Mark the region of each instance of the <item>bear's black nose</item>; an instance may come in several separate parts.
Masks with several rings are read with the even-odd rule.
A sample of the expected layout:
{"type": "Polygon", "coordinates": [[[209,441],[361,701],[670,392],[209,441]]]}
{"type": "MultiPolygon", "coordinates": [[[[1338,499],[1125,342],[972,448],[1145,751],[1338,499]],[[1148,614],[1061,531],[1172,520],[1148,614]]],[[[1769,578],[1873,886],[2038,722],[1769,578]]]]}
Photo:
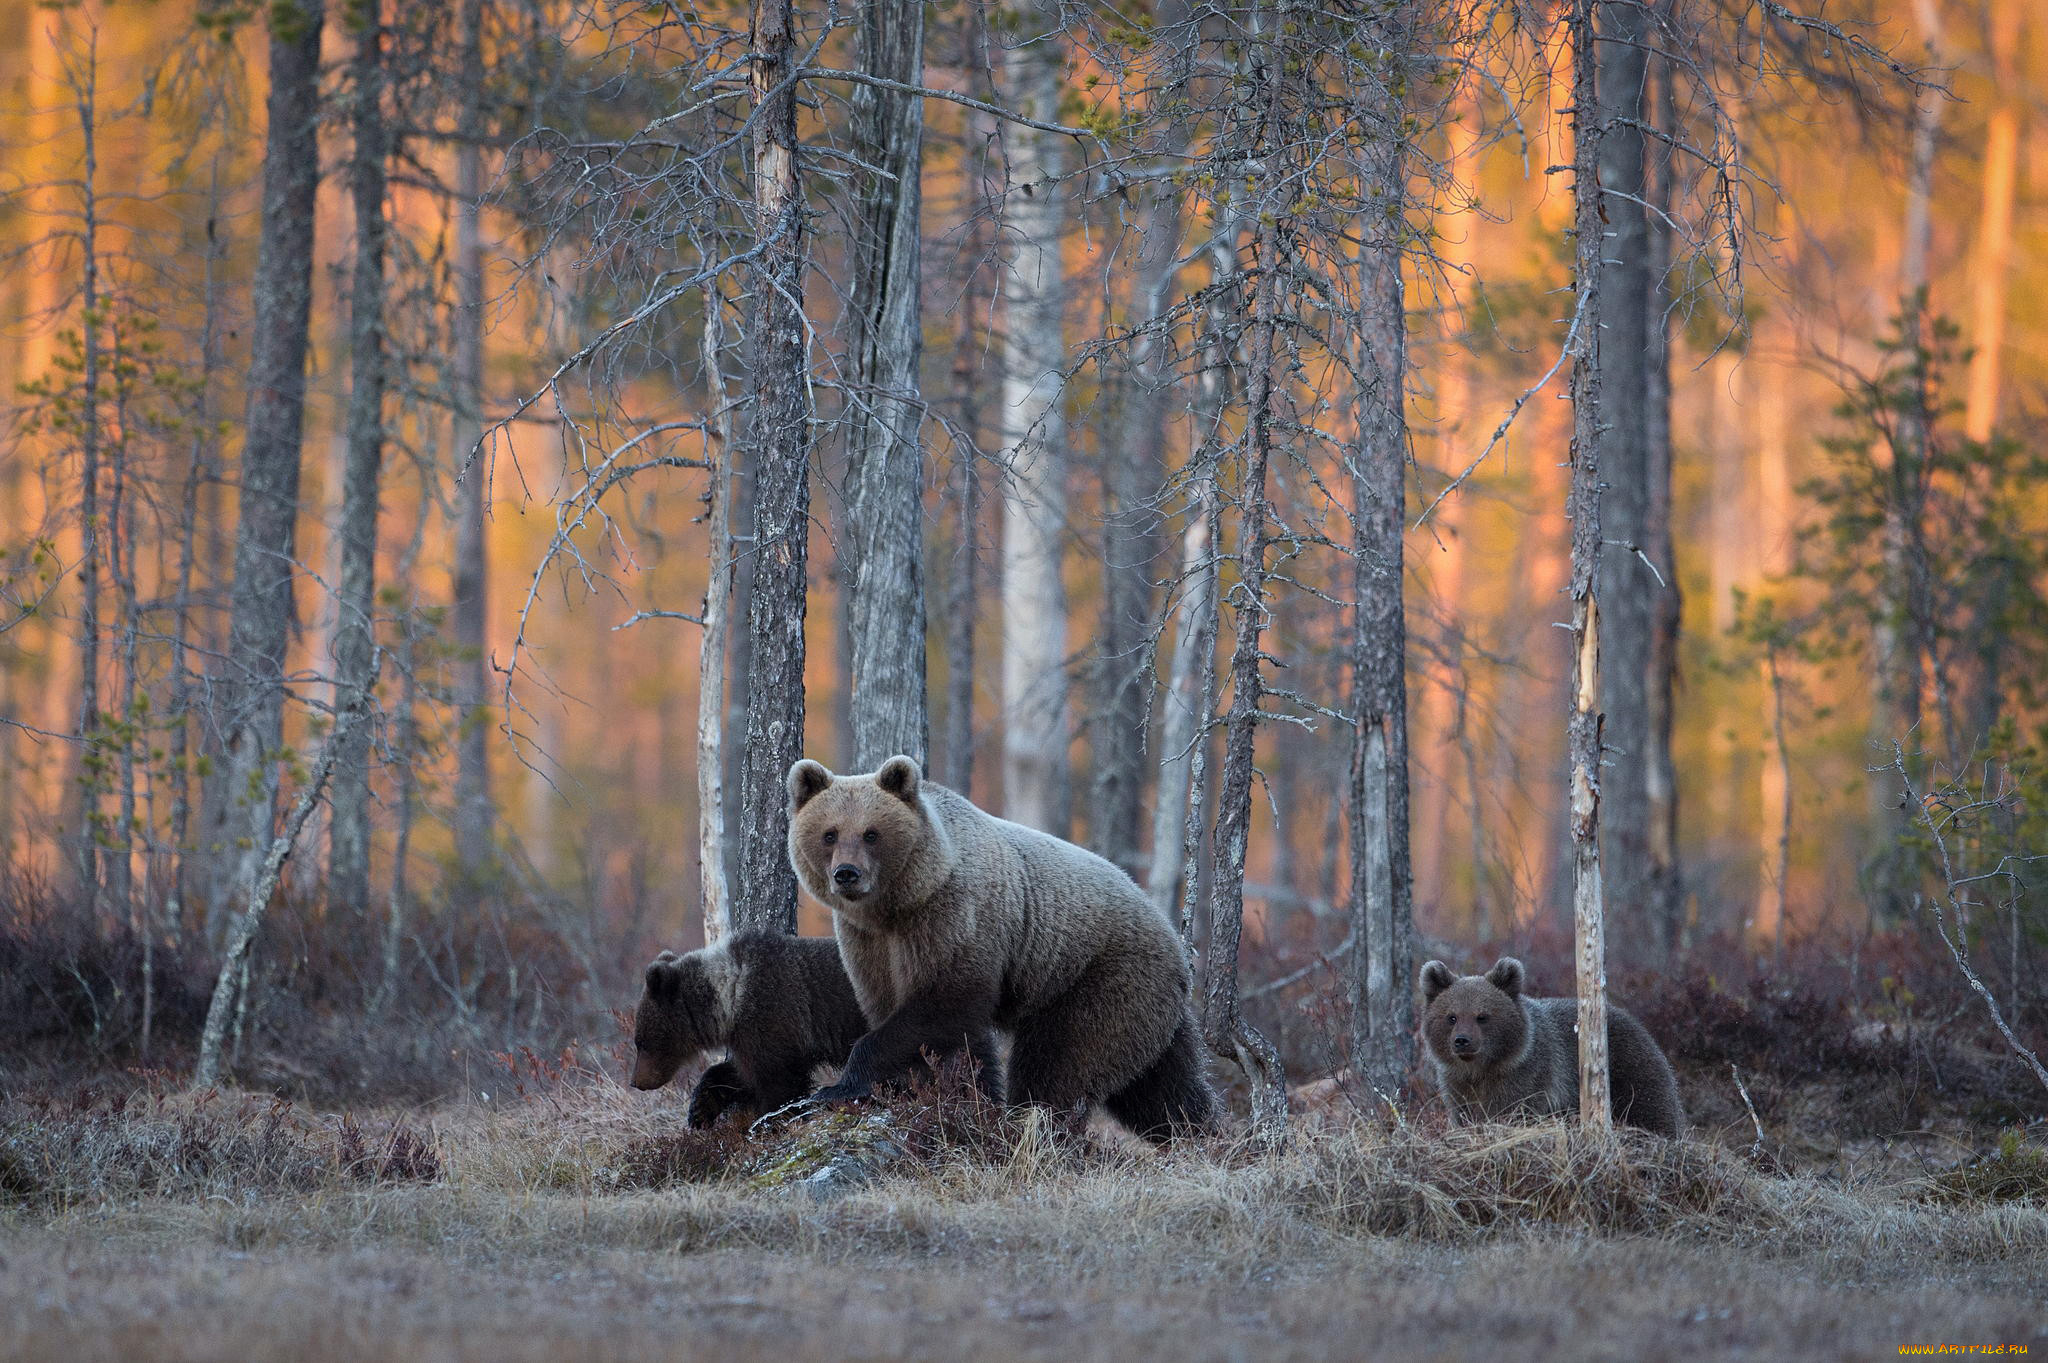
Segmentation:
{"type": "Polygon", "coordinates": [[[833,870],[833,879],[836,884],[843,886],[855,885],[861,878],[861,872],[851,864],[841,864],[833,870]]]}
{"type": "Polygon", "coordinates": [[[1475,1049],[1475,1044],[1469,1036],[1459,1035],[1453,1038],[1452,1047],[1458,1054],[1466,1054],[1475,1049]]]}

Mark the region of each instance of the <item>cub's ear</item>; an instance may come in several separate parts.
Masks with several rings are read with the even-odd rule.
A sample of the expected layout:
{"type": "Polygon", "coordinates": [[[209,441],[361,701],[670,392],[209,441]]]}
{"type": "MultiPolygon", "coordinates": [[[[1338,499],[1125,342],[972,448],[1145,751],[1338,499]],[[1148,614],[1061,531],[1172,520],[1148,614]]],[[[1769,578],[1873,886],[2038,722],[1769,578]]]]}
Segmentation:
{"type": "Polygon", "coordinates": [[[800,809],[811,799],[830,786],[834,778],[832,773],[820,763],[810,759],[802,759],[793,765],[788,775],[788,788],[790,796],[792,814],[800,809]]]}
{"type": "Polygon", "coordinates": [[[921,779],[919,764],[908,756],[898,755],[887,760],[877,773],[877,783],[884,792],[896,796],[905,802],[913,804],[917,801],[921,779]]]}
{"type": "Polygon", "coordinates": [[[1524,982],[1524,967],[1518,959],[1504,956],[1487,972],[1486,980],[1504,993],[1512,997],[1520,995],[1524,982]]]}
{"type": "Polygon", "coordinates": [[[647,993],[658,999],[672,999],[679,989],[682,959],[671,951],[664,950],[646,967],[645,984],[647,993]]]}
{"type": "Polygon", "coordinates": [[[1420,969],[1420,981],[1425,1003],[1433,1001],[1436,997],[1455,983],[1456,977],[1449,967],[1440,960],[1431,960],[1420,969]]]}

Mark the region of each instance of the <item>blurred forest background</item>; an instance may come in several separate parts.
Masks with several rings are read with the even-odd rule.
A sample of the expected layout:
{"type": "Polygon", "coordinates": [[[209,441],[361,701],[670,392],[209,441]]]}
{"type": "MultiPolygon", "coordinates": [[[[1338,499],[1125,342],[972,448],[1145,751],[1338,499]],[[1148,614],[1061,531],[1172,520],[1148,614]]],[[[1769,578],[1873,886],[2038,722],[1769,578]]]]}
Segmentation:
{"type": "Polygon", "coordinates": [[[587,1037],[654,949],[797,913],[775,812],[791,756],[864,771],[901,748],[991,810],[1073,837],[1124,865],[1236,975],[1231,986],[1298,1075],[1337,1065],[1359,1009],[1402,1009],[1421,939],[1471,962],[1499,947],[1552,963],[1543,992],[1565,992],[1574,872],[1569,796],[1572,378],[1599,374],[1608,949],[1626,979],[1830,970],[1871,1009],[1900,1011],[1953,970],[1929,916],[1936,903],[2021,1035],[2042,1033],[2040,855],[2048,845],[2048,445],[2048,20],[2027,0],[1847,0],[1813,22],[1770,2],[1656,0],[1599,6],[1609,238],[1598,358],[1577,349],[1573,89],[1577,5],[1462,4],[673,6],[506,0],[47,4],[0,2],[0,372],[10,377],[0,462],[0,838],[6,1031],[148,1066],[184,1065],[274,833],[297,839],[236,991],[230,1062],[253,1081],[352,1092],[364,1018],[391,1019],[378,1084],[432,1092],[468,1049],[587,1037]]]}

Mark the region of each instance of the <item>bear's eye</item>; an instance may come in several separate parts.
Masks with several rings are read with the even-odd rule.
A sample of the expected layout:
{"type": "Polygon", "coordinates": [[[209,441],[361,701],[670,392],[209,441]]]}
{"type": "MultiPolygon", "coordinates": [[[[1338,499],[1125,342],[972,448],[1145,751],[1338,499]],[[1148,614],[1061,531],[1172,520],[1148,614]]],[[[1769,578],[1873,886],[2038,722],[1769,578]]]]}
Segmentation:
{"type": "Polygon", "coordinates": [[[830,846],[836,844],[838,837],[837,829],[827,830],[823,835],[823,841],[825,845],[830,846]]]}
{"type": "Polygon", "coordinates": [[[1483,1024],[1489,1021],[1490,1015],[1482,1013],[1476,1017],[1476,1022],[1483,1024]]]}
{"type": "Polygon", "coordinates": [[[1457,1020],[1457,1014],[1451,1013],[1446,1015],[1446,1021],[1451,1024],[1455,1024],[1457,1020]]]}
{"type": "Polygon", "coordinates": [[[877,830],[870,828],[863,835],[863,841],[868,844],[874,844],[878,839],[878,834],[877,830]]]}

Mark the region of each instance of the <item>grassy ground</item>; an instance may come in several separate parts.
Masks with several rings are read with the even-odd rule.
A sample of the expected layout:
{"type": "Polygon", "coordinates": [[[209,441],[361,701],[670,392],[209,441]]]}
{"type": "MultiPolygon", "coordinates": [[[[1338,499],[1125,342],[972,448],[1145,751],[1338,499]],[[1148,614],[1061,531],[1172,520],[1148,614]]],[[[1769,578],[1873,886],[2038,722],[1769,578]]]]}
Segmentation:
{"type": "Polygon", "coordinates": [[[929,1095],[882,1118],[827,1117],[763,1143],[681,1133],[673,1095],[649,1098],[585,1076],[514,1101],[344,1119],[231,1096],[13,1101],[0,1114],[0,1359],[575,1359],[620,1357],[1037,1359],[1614,1358],[1892,1358],[1911,1345],[2024,1344],[2048,1352],[2048,1180],[2029,1181],[2031,1147],[2013,1151],[2017,1180],[1958,1181],[1943,1200],[1924,1178],[1779,1178],[1718,1144],[1587,1140],[1554,1125],[1455,1132],[1364,1122],[1302,1133],[1279,1155],[1220,1142],[1159,1156],[1077,1137],[1038,1120],[994,1120],[929,1095]],[[859,1149],[874,1176],[853,1191],[819,1201],[803,1182],[830,1154],[859,1149]]]}

